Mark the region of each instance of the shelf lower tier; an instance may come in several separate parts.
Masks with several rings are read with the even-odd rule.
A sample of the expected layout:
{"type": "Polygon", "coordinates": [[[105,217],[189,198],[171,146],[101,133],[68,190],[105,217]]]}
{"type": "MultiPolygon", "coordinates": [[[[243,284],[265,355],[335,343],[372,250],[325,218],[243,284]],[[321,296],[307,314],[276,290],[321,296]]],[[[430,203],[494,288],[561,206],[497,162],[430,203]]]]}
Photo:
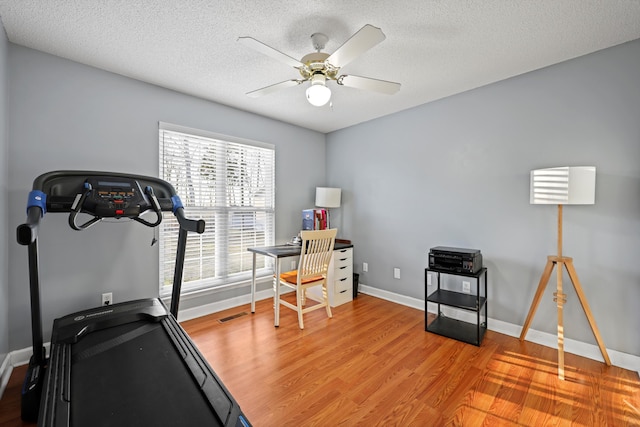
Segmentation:
{"type": "Polygon", "coordinates": [[[439,289],[428,296],[427,301],[435,303],[442,304],[458,308],[475,311],[480,310],[484,305],[486,301],[486,297],[478,297],[474,295],[439,289]]]}
{"type": "Polygon", "coordinates": [[[478,333],[478,326],[474,323],[470,323],[455,319],[448,318],[440,315],[428,324],[425,330],[433,333],[455,339],[464,342],[478,346],[480,346],[486,330],[486,325],[480,325],[479,334],[478,333]]]}

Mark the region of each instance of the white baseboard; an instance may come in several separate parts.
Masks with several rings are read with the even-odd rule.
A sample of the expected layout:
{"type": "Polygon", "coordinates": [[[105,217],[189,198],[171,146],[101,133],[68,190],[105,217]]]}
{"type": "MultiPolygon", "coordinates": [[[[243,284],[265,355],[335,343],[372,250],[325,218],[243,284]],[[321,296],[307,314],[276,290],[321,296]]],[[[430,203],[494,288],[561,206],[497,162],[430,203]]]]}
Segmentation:
{"type": "MultiPolygon", "coordinates": [[[[366,294],[420,310],[425,310],[425,304],[424,300],[405,296],[360,284],[359,291],[366,294]]],[[[605,362],[597,345],[565,338],[565,352],[599,361],[605,362]]],[[[607,349],[612,365],[635,371],[640,375],[640,357],[618,351],[607,349]]],[[[496,319],[488,318],[487,323],[488,329],[497,332],[510,336],[519,338],[523,326],[513,324],[496,319]]],[[[526,337],[527,341],[553,348],[557,348],[557,335],[530,329],[526,337]]],[[[456,309],[456,318],[470,322],[475,322],[475,315],[456,309]]],[[[436,304],[428,303],[428,309],[429,313],[436,313],[436,304]]]]}
{"type": "MultiPolygon", "coordinates": [[[[231,308],[237,307],[251,302],[251,294],[246,294],[244,295],[220,301],[182,310],[179,311],[178,316],[178,320],[181,322],[204,316],[231,308]]],[[[273,289],[267,289],[256,292],[256,301],[269,298],[273,298],[273,289]]],[[[291,290],[282,291],[282,294],[289,292],[291,290]]]]}
{"type": "MultiPolygon", "coordinates": [[[[32,351],[32,347],[28,347],[18,350],[16,350],[10,353],[10,362],[12,367],[16,367],[28,364],[31,357],[33,353],[32,351]]],[[[50,347],[50,343],[48,342],[44,344],[46,355],[50,354],[49,353],[50,347]]]]}
{"type": "Polygon", "coordinates": [[[358,287],[358,292],[362,293],[399,304],[424,311],[425,309],[425,301],[417,298],[409,297],[391,292],[367,286],[360,283],[358,287]]]}

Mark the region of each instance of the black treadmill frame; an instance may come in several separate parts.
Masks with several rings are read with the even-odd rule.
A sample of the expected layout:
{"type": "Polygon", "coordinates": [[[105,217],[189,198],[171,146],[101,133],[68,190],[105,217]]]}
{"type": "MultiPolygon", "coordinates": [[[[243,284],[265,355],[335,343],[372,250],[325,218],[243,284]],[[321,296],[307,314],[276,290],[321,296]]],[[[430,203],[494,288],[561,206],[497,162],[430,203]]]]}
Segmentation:
{"type": "MultiPolygon", "coordinates": [[[[215,411],[215,403],[224,400],[223,393],[229,400],[231,408],[226,419],[220,414],[223,425],[236,426],[250,426],[236,402],[177,321],[187,237],[188,232],[204,233],[205,224],[203,220],[186,219],[181,201],[170,183],[155,177],[112,172],[59,170],[42,174],[34,180],[27,208],[27,220],[17,228],[17,242],[28,247],[33,354],[30,361],[22,392],[22,419],[33,422],[38,415],[40,425],[71,425],[70,412],[61,395],[68,396],[68,389],[56,392],[58,381],[67,381],[70,377],[70,362],[65,355],[74,342],[91,332],[137,320],[144,319],[154,322],[161,322],[175,346],[175,350],[183,355],[184,362],[215,411]],[[143,188],[151,187],[150,194],[155,195],[161,211],[172,211],[179,222],[179,232],[171,300],[169,312],[160,298],[120,303],[109,307],[111,312],[102,317],[104,306],[69,315],[55,321],[51,344],[51,359],[47,359],[43,341],[38,255],[38,230],[41,219],[48,212],[71,213],[77,195],[83,193],[87,178],[96,176],[134,180],[143,188]],[[66,319],[88,314],[92,320],[83,326],[92,325],[79,331],[76,325],[58,326],[66,319]],[[211,380],[204,381],[201,377],[203,371],[211,380]]],[[[143,212],[153,208],[151,204],[143,207],[143,212]]],[[[69,382],[61,387],[71,387],[69,382]]]]}

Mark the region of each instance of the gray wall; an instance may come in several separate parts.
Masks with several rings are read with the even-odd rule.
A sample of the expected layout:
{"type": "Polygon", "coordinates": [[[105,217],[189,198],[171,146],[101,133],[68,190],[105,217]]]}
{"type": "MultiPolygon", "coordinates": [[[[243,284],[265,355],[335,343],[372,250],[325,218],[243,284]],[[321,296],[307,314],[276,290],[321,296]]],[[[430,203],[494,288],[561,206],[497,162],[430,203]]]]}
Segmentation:
{"type": "MultiPolygon", "coordinates": [[[[340,212],[344,235],[353,239],[355,264],[363,284],[421,299],[425,298],[424,275],[429,248],[437,245],[480,248],[489,271],[489,317],[519,325],[523,324],[548,255],[556,254],[556,206],[529,205],[529,170],[543,167],[593,165],[597,167],[596,205],[589,206],[566,206],[564,210],[564,255],[574,257],[574,264],[607,348],[640,356],[640,309],[640,261],[640,88],[640,40],[631,42],[327,135],[327,185],[343,187],[343,205],[340,212]],[[401,267],[402,279],[393,280],[393,267],[401,267]],[[369,263],[369,273],[361,272],[362,261],[369,263]]],[[[566,337],[589,343],[596,343],[576,296],[565,273],[565,329],[566,337]]],[[[555,334],[557,316],[552,294],[555,287],[555,270],[531,328],[555,334]]]]}
{"type": "MultiPolygon", "coordinates": [[[[3,202],[0,206],[0,365],[5,358],[9,350],[9,333],[8,320],[9,294],[7,264],[7,254],[8,240],[11,235],[8,230],[7,215],[7,204],[3,202]]],[[[7,56],[8,44],[4,28],[0,20],[0,194],[6,201],[7,189],[7,158],[6,154],[7,146],[7,128],[6,124],[7,110],[7,56]]]]}
{"type": "MultiPolygon", "coordinates": [[[[635,258],[640,251],[640,125],[640,40],[626,44],[327,135],[317,133],[149,85],[15,45],[8,44],[9,88],[7,162],[4,194],[8,196],[8,224],[2,229],[8,243],[8,278],[0,277],[0,296],[8,291],[9,331],[0,326],[0,356],[8,334],[10,351],[30,346],[26,249],[15,243],[14,228],[24,220],[24,205],[34,177],[48,170],[86,168],[158,174],[157,121],[163,121],[276,144],[277,240],[281,242],[298,232],[300,209],[312,205],[315,185],[343,187],[343,206],[332,211],[332,222],[341,227],[341,236],[354,240],[356,270],[367,285],[421,299],[425,297],[424,270],[428,248],[441,245],[481,248],[489,271],[489,316],[522,325],[547,257],[556,252],[556,209],[552,206],[531,206],[528,202],[529,171],[536,168],[569,165],[594,165],[598,167],[596,205],[565,207],[564,254],[572,257],[607,347],[640,356],[637,326],[640,322],[640,265],[635,258]],[[297,170],[297,159],[313,157],[317,168],[297,170]],[[402,268],[402,279],[393,279],[393,267],[402,268]],[[369,262],[369,273],[361,272],[362,261],[369,262]]],[[[45,341],[53,318],[97,303],[101,292],[113,290],[116,301],[157,294],[157,248],[149,248],[152,232],[136,224],[116,225],[104,224],[81,233],[70,231],[64,217],[48,215],[42,228],[41,256],[45,341]]],[[[565,308],[566,336],[583,342],[595,342],[574,292],[565,276],[569,301],[565,308]]],[[[556,318],[551,282],[531,327],[555,334],[556,318]]],[[[212,302],[247,290],[209,296],[212,302]]],[[[1,70],[8,63],[0,51],[1,70]]]]}
{"type": "MultiPolygon", "coordinates": [[[[9,287],[9,349],[14,350],[30,346],[30,333],[27,250],[15,242],[15,227],[25,220],[25,204],[34,178],[44,172],[60,169],[77,169],[119,171],[153,175],[158,175],[158,120],[243,138],[267,142],[276,145],[276,241],[283,242],[298,232],[301,209],[312,205],[315,187],[325,183],[325,135],[237,110],[86,66],[9,43],[9,114],[8,179],[6,183],[8,193],[9,287]],[[301,165],[300,158],[313,158],[314,162],[301,165]]],[[[113,291],[115,302],[158,295],[158,248],[150,247],[153,231],[136,223],[116,224],[100,224],[82,232],[71,231],[63,214],[45,216],[40,232],[40,262],[45,342],[49,339],[53,318],[99,304],[101,292],[113,291]]],[[[233,292],[210,295],[198,300],[199,305],[249,291],[239,289],[233,292]]]]}

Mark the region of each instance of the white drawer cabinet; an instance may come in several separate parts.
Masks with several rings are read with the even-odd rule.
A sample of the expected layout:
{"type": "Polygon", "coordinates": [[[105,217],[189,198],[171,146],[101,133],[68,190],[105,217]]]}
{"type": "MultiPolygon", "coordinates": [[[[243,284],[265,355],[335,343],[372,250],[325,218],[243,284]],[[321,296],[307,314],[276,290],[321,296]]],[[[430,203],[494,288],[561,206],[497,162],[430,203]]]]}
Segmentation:
{"type": "MultiPolygon", "coordinates": [[[[335,307],[353,300],[353,247],[350,248],[336,249],[333,254],[331,262],[329,266],[327,279],[328,297],[329,303],[331,307],[335,307]]],[[[316,300],[320,299],[320,286],[308,289],[308,297],[316,300]]]]}

